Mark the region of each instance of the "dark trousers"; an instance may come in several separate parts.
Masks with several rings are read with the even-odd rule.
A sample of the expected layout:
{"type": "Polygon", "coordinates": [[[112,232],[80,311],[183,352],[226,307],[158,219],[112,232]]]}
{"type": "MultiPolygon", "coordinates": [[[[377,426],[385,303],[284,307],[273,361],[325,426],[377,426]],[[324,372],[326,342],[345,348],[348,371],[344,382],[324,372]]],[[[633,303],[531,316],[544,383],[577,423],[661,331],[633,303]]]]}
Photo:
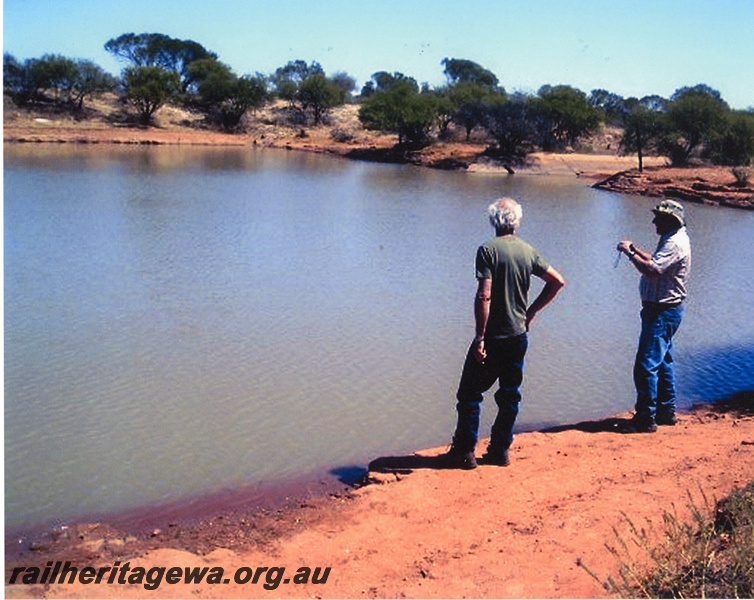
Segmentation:
{"type": "Polygon", "coordinates": [[[474,355],[474,345],[468,350],[457,394],[457,407],[458,419],[456,431],[453,438],[453,446],[462,452],[473,451],[477,443],[480,418],[480,407],[484,393],[498,380],[500,387],[494,396],[498,407],[498,414],[492,427],[490,444],[497,450],[504,450],[510,447],[513,437],[512,431],[519,409],[521,394],[519,389],[523,379],[524,358],[528,345],[528,339],[526,333],[515,337],[485,340],[486,360],[479,364],[474,355]]]}

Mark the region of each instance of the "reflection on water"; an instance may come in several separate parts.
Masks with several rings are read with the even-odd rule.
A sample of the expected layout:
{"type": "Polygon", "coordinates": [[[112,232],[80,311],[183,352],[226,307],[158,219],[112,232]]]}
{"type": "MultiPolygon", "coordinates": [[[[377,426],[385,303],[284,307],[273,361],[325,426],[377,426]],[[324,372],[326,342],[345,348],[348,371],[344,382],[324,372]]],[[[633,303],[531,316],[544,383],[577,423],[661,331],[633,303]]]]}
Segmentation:
{"type": "MultiPolygon", "coordinates": [[[[589,189],[580,180],[435,172],[409,167],[352,162],[307,154],[236,148],[34,146],[8,146],[5,158],[5,349],[6,521],[10,527],[171,501],[251,483],[280,481],[303,474],[368,463],[374,457],[447,443],[454,424],[454,395],[467,345],[473,335],[474,251],[492,233],[483,216],[488,202],[504,194],[518,197],[525,207],[521,236],[537,246],[567,278],[568,288],[537,322],[531,337],[519,430],[610,415],[633,407],[631,365],[639,328],[638,275],[625,261],[613,270],[616,240],[629,237],[647,249],[655,245],[648,200],[589,189]]],[[[752,212],[687,205],[694,253],[690,300],[677,343],[682,401],[687,404],[753,388],[754,359],[752,212]]],[[[493,401],[484,406],[484,435],[494,415],[493,401]]]]}

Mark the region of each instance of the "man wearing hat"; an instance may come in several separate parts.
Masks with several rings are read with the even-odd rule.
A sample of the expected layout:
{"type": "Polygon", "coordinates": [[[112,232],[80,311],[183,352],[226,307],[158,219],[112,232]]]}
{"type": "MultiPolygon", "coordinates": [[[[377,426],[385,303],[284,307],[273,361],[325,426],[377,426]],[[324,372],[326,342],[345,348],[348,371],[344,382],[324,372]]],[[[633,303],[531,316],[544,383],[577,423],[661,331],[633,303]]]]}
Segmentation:
{"type": "Polygon", "coordinates": [[[687,294],[686,284],[690,267],[690,241],[686,230],[683,205],[673,200],[664,200],[653,209],[654,216],[653,223],[660,238],[656,250],[651,254],[635,247],[630,240],[621,241],[617,246],[617,250],[626,254],[631,262],[641,274],[640,289],[642,304],[641,318],[642,328],[634,366],[634,380],[637,392],[635,414],[628,429],[629,432],[655,432],[658,425],[672,425],[676,424],[675,405],[676,400],[672,351],[672,339],[682,320],[683,304],[687,294]]]}

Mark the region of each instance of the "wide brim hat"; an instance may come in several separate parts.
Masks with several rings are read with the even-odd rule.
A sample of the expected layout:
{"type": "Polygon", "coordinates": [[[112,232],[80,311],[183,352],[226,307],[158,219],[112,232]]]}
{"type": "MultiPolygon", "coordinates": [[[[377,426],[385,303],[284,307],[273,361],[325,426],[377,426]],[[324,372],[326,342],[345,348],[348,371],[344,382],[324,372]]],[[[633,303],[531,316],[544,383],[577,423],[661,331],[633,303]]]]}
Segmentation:
{"type": "Polygon", "coordinates": [[[672,216],[679,222],[681,226],[685,226],[685,215],[683,206],[679,202],[671,200],[664,200],[651,210],[656,215],[662,214],[672,216]]]}

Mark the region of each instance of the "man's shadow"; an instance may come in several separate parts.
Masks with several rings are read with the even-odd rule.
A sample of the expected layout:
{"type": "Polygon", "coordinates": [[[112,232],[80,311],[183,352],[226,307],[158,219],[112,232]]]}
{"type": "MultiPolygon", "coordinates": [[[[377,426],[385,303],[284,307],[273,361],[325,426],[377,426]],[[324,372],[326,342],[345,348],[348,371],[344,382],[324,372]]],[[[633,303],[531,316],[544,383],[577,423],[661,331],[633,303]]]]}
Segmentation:
{"type": "MultiPolygon", "coordinates": [[[[452,468],[442,455],[434,456],[423,456],[416,454],[410,455],[380,457],[369,463],[368,472],[408,474],[417,469],[434,469],[438,470],[452,468]]],[[[579,431],[589,433],[604,433],[627,434],[636,433],[632,428],[632,422],[630,418],[611,417],[597,420],[589,420],[576,423],[554,426],[535,430],[544,433],[558,433],[568,431],[579,431]]],[[[728,413],[740,416],[754,416],[754,390],[747,390],[735,393],[725,398],[712,402],[704,402],[691,406],[692,410],[705,407],[714,412],[723,413],[728,413]]]]}
{"type": "Polygon", "coordinates": [[[427,469],[442,470],[449,469],[448,462],[443,455],[431,456],[423,456],[416,454],[410,455],[380,457],[370,462],[368,468],[370,472],[387,473],[408,474],[417,469],[427,469]]]}
{"type": "Polygon", "coordinates": [[[594,421],[583,421],[578,423],[555,426],[539,430],[541,433],[558,433],[566,431],[580,431],[588,433],[626,433],[630,431],[631,419],[627,418],[612,417],[594,421]]]}
{"type": "MultiPolygon", "coordinates": [[[[424,456],[416,454],[397,456],[387,456],[378,458],[369,463],[368,472],[408,474],[417,469],[429,469],[438,470],[453,469],[443,455],[431,456],[424,456]]],[[[543,433],[557,433],[572,430],[590,433],[614,433],[621,434],[629,431],[631,419],[613,417],[595,421],[585,421],[574,424],[561,425],[537,430],[543,433]]],[[[485,464],[481,460],[479,464],[485,464]]]]}
{"type": "Polygon", "coordinates": [[[369,473],[386,473],[404,475],[409,474],[418,469],[446,470],[452,468],[442,454],[435,456],[424,456],[417,454],[380,457],[370,462],[366,469],[361,466],[352,465],[331,469],[330,473],[336,477],[338,481],[350,487],[361,487],[370,483],[369,473]]]}

